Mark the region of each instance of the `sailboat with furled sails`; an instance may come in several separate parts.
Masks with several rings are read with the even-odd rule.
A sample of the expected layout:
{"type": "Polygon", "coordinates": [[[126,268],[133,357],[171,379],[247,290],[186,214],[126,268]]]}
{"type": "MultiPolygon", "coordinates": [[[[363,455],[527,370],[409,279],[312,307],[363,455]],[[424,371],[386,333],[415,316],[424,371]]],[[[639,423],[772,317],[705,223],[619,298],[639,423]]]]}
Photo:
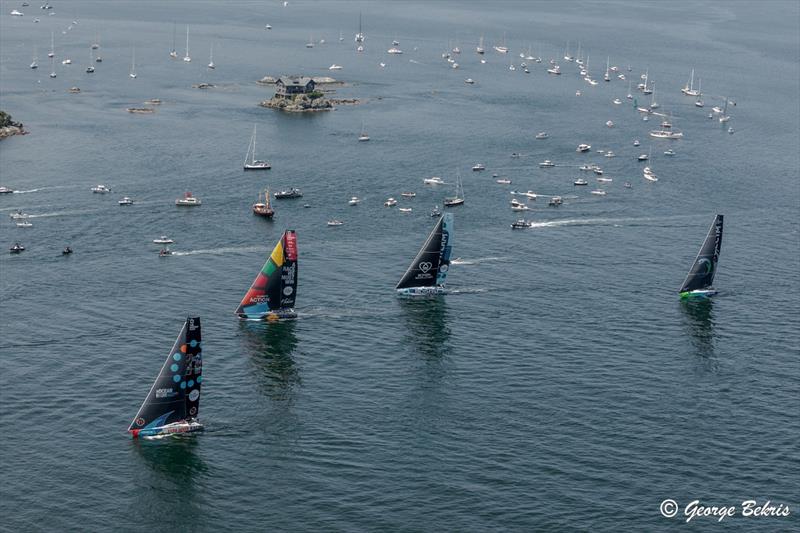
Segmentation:
{"type": "Polygon", "coordinates": [[[679,291],[681,299],[696,298],[706,298],[718,292],[712,287],[721,248],[723,229],[723,215],[717,213],[703,244],[684,282],[679,291]]]}
{"type": "Polygon", "coordinates": [[[399,295],[408,296],[419,296],[441,294],[445,292],[444,286],[450,263],[450,258],[452,247],[453,223],[453,213],[446,213],[438,219],[431,233],[397,285],[396,290],[399,295]]]}
{"type": "Polygon", "coordinates": [[[188,317],[145,400],[130,425],[128,431],[133,438],[142,437],[158,437],[201,430],[203,426],[197,420],[202,379],[202,362],[201,329],[199,317],[188,317]]]}
{"type": "Polygon", "coordinates": [[[298,275],[296,233],[292,230],[286,230],[253,282],[236,310],[236,314],[242,319],[275,321],[296,318],[297,314],[293,309],[296,298],[298,275]]]}

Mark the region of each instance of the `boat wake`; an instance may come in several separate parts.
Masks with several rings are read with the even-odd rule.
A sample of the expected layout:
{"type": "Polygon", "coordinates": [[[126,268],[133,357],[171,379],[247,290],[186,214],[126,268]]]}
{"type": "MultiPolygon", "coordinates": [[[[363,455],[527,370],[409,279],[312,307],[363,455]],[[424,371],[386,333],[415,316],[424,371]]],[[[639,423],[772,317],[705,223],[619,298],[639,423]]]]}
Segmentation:
{"type": "Polygon", "coordinates": [[[28,215],[28,218],[45,218],[63,216],[82,215],[95,213],[99,212],[96,210],[79,210],[75,211],[60,211],[47,213],[35,214],[28,215]]]}
{"type": "Polygon", "coordinates": [[[185,251],[173,251],[172,256],[183,256],[202,255],[206,254],[211,255],[220,255],[228,253],[247,252],[264,252],[265,248],[261,246],[249,246],[245,247],[226,247],[211,249],[204,249],[185,251]]]}
{"type": "Polygon", "coordinates": [[[569,219],[555,220],[543,222],[533,222],[531,226],[533,228],[541,228],[567,226],[584,226],[588,225],[609,226],[620,227],[622,223],[636,221],[642,219],[630,218],[618,219],[596,218],[588,218],[586,219],[569,219]]]}
{"type": "Polygon", "coordinates": [[[476,287],[471,288],[467,287],[465,288],[461,288],[455,289],[451,288],[446,290],[445,294],[471,294],[484,293],[489,292],[489,289],[476,287]]]}
{"type": "Polygon", "coordinates": [[[450,261],[451,264],[456,265],[474,265],[481,264],[489,262],[501,262],[509,259],[506,257],[499,257],[491,256],[482,258],[468,259],[456,258],[450,261]]]}

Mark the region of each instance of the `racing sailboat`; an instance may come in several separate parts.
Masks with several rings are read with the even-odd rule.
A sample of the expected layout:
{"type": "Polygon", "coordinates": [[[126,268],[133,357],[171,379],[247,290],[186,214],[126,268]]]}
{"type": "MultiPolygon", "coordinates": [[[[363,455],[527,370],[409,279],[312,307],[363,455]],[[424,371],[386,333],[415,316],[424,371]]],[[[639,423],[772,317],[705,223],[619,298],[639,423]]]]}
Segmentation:
{"type": "Polygon", "coordinates": [[[397,285],[396,290],[399,295],[416,296],[444,293],[444,286],[450,263],[450,258],[452,247],[453,217],[452,213],[445,213],[437,222],[424,244],[397,285]]]}
{"type": "Polygon", "coordinates": [[[242,319],[276,321],[284,319],[292,319],[298,317],[293,308],[295,303],[297,287],[297,252],[296,235],[293,230],[286,230],[269,257],[258,274],[236,310],[236,314],[242,319]]]}
{"type": "Polygon", "coordinates": [[[201,430],[203,427],[197,420],[202,379],[201,327],[199,317],[188,317],[175,343],[169,353],[145,400],[128,428],[129,433],[133,438],[142,437],[155,437],[201,430]]]}
{"type": "Polygon", "coordinates": [[[721,248],[723,228],[723,215],[717,213],[703,244],[682,286],[679,291],[681,299],[704,297],[709,297],[717,292],[712,286],[721,248]]]}

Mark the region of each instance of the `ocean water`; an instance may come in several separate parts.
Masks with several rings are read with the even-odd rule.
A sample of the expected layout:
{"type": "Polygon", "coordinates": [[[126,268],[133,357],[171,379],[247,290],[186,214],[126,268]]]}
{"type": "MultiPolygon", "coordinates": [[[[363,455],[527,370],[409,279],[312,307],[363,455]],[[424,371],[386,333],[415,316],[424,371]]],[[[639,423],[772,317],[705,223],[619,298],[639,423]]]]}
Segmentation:
{"type": "MultiPolygon", "coordinates": [[[[102,2],[53,0],[53,13],[0,0],[0,105],[31,132],[0,143],[0,183],[19,192],[0,197],[0,244],[24,243],[23,255],[0,253],[0,529],[11,531],[371,530],[408,531],[660,530],[686,527],[684,515],[665,519],[658,508],[664,499],[729,507],[749,498],[791,506],[790,518],[726,518],[729,529],[774,531],[798,528],[800,463],[800,381],[799,66],[798,4],[791,2],[736,3],[452,2],[102,2]],[[130,441],[125,432],[187,315],[202,316],[204,348],[203,434],[154,442],[130,441]],[[455,212],[454,256],[446,296],[423,301],[398,301],[392,289],[433,225],[428,213],[453,186],[426,186],[421,179],[437,174],[452,183],[460,172],[467,202],[455,212]],[[232,312],[285,228],[297,230],[299,253],[298,321],[279,324],[241,323],[232,312]],[[308,116],[286,115],[255,105],[273,92],[254,80],[282,74],[331,75],[347,83],[334,96],[358,98],[362,104],[308,116]],[[716,298],[706,304],[682,304],[676,294],[716,212],[726,214],[716,298]],[[606,56],[631,80],[640,106],[651,102],[634,87],[645,70],[655,82],[657,103],[685,137],[678,141],[649,139],[662,117],[643,122],[626,97],[627,81],[602,82],[606,56]],[[252,216],[250,206],[265,186],[302,188],[304,199],[277,202],[271,223],[252,216]],[[572,185],[581,163],[600,163],[612,181],[604,198],[572,185]],[[525,215],[536,224],[527,231],[512,231],[511,190],[541,193],[525,215]],[[258,124],[258,152],[274,165],[270,172],[242,172],[241,167],[253,125],[258,124]],[[573,55],[579,42],[597,86],[589,86],[562,57],[568,40],[573,55]],[[680,93],[693,67],[706,97],[704,110],[680,93]],[[646,183],[636,156],[651,149],[658,183],[646,183]],[[173,257],[159,258],[152,240],[165,233],[176,239],[173,257]],[[174,30],[181,58],[189,25],[191,63],[169,59],[174,30]],[[197,209],[178,209],[173,201],[189,189],[204,202],[197,209]],[[724,125],[705,116],[728,97],[731,121],[724,125]],[[152,116],[126,113],[151,97],[164,100],[152,116]],[[93,75],[84,73],[96,37],[104,60],[93,75]],[[546,62],[510,71],[529,47],[546,62]],[[17,228],[7,215],[20,208],[31,215],[32,228],[17,228]],[[353,48],[360,11],[367,40],[363,54],[353,48]],[[49,79],[50,31],[55,35],[57,79],[49,79]],[[458,69],[451,69],[440,54],[459,45],[458,69]],[[381,205],[391,195],[414,211],[405,214],[381,205]],[[487,64],[480,64],[473,48],[485,36],[487,64]],[[562,76],[544,73],[549,58],[560,59],[562,76]],[[564,206],[548,208],[546,195],[563,195],[564,206]],[[113,188],[107,196],[89,192],[99,182],[113,188]],[[490,48],[503,40],[512,50],[503,56],[490,48]],[[397,38],[404,55],[384,53],[397,38]],[[127,77],[135,47],[137,79],[127,77]],[[592,144],[592,153],[576,154],[578,143],[592,144]],[[213,42],[215,71],[205,69],[213,42]],[[40,69],[27,68],[36,47],[40,69]],[[363,124],[372,141],[356,142],[363,124]],[[346,223],[335,229],[324,224],[333,217],[346,223]],[[514,182],[499,186],[493,172],[514,182]],[[136,205],[116,205],[127,194],[136,205]],[[541,170],[545,158],[559,166],[541,170]]],[[[719,528],[715,518],[698,517],[694,528],[719,528]]]]}

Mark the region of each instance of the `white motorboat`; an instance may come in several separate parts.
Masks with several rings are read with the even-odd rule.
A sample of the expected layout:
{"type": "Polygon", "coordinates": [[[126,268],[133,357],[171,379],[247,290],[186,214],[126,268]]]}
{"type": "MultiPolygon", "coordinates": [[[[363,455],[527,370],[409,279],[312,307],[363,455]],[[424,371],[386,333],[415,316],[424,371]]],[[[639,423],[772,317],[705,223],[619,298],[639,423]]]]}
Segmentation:
{"type": "Polygon", "coordinates": [[[582,178],[579,178],[574,181],[574,185],[577,186],[584,186],[588,185],[588,181],[582,178]]]}
{"type": "Polygon", "coordinates": [[[392,197],[390,197],[384,202],[384,206],[388,207],[392,207],[397,205],[397,200],[392,197]]]}
{"type": "Polygon", "coordinates": [[[133,205],[134,201],[129,197],[126,196],[121,199],[118,202],[119,205],[124,206],[129,205],[133,205]]]}
{"type": "Polygon", "coordinates": [[[348,202],[349,205],[354,206],[359,204],[361,200],[356,196],[353,196],[348,202]]]}
{"type": "Polygon", "coordinates": [[[153,240],[152,242],[156,244],[170,244],[174,243],[174,240],[165,235],[163,235],[158,238],[153,240]]]}
{"type": "Polygon", "coordinates": [[[551,197],[548,203],[548,206],[557,207],[563,204],[563,200],[561,196],[555,196],[551,197]]]}
{"type": "Polygon", "coordinates": [[[197,206],[201,205],[201,200],[198,198],[193,196],[192,193],[187,191],[184,195],[184,197],[176,199],[175,202],[176,206],[197,206]]]}
{"type": "Polygon", "coordinates": [[[424,184],[435,185],[445,184],[444,180],[440,177],[435,176],[428,178],[424,178],[423,181],[424,184]]]}
{"type": "Polygon", "coordinates": [[[661,129],[663,130],[653,130],[649,132],[649,136],[656,138],[674,139],[678,139],[683,137],[683,132],[677,132],[661,129]]]}
{"type": "Polygon", "coordinates": [[[399,207],[398,210],[405,213],[412,212],[413,209],[411,208],[403,207],[399,207]]]}
{"type": "Polygon", "coordinates": [[[549,160],[546,160],[540,163],[539,162],[539,167],[545,168],[554,167],[555,167],[555,163],[549,160]]]}
{"type": "Polygon", "coordinates": [[[332,220],[327,221],[327,226],[340,226],[344,224],[344,222],[340,220],[336,219],[332,219],[332,220]]]}
{"type": "Polygon", "coordinates": [[[605,190],[600,189],[596,189],[591,191],[591,194],[600,196],[604,196],[607,194],[605,190]]]}
{"type": "Polygon", "coordinates": [[[473,171],[481,171],[485,170],[486,166],[481,163],[476,163],[472,168],[473,171]]]}
{"type": "Polygon", "coordinates": [[[342,66],[341,65],[333,64],[329,67],[329,70],[341,70],[342,68],[342,66]]]}
{"type": "Polygon", "coordinates": [[[92,193],[98,193],[103,194],[111,192],[111,189],[106,186],[102,184],[98,184],[97,186],[91,188],[92,193]]]}
{"type": "Polygon", "coordinates": [[[509,179],[505,178],[499,178],[501,179],[496,179],[496,183],[501,184],[510,184],[513,182],[509,179]]]}
{"type": "Polygon", "coordinates": [[[550,135],[546,132],[543,131],[536,134],[535,139],[541,140],[542,139],[547,139],[549,136],[550,135]]]}
{"type": "Polygon", "coordinates": [[[587,152],[591,149],[591,145],[585,144],[579,144],[577,148],[576,147],[576,152],[587,152]]]}
{"type": "Polygon", "coordinates": [[[407,198],[412,198],[416,197],[416,193],[407,191],[408,192],[402,192],[401,195],[402,197],[407,198]]]}

